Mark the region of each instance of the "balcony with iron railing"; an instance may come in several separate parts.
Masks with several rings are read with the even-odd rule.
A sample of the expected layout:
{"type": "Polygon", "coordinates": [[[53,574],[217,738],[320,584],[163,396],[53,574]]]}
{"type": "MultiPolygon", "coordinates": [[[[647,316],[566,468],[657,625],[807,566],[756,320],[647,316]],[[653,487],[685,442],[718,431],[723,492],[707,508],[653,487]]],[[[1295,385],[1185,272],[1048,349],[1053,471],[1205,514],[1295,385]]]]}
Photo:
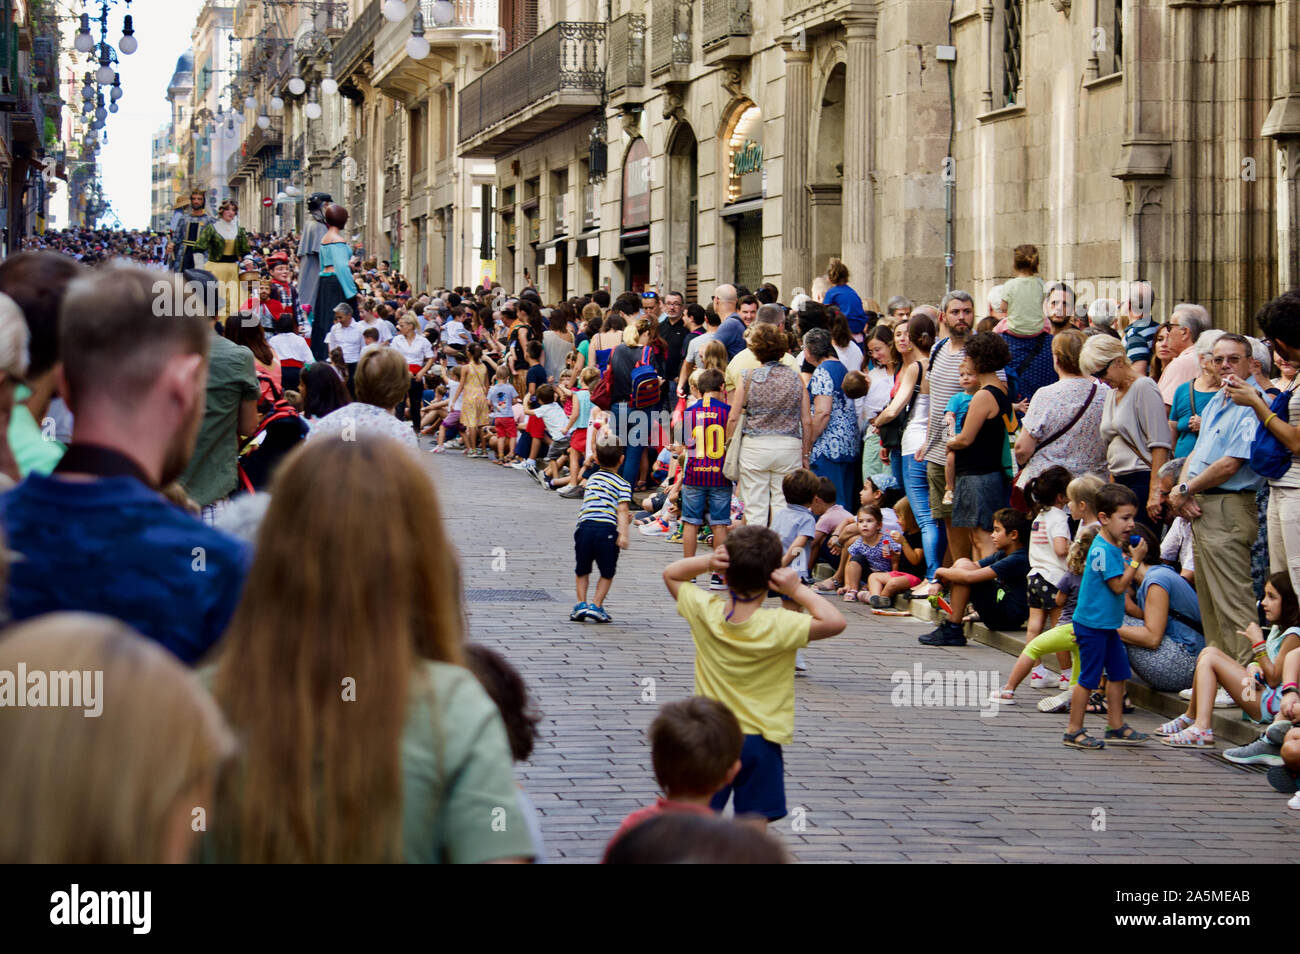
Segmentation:
{"type": "Polygon", "coordinates": [[[651,71],[657,81],[683,82],[688,79],[689,67],[693,58],[693,41],[692,32],[693,4],[682,0],[653,0],[651,23],[651,71]]]}
{"type": "Polygon", "coordinates": [[[247,159],[242,148],[234,151],[226,160],[226,182],[232,184],[239,179],[244,178],[241,168],[247,159]]]}
{"type": "Polygon", "coordinates": [[[702,19],[701,44],[706,65],[715,65],[724,61],[747,58],[750,54],[750,38],[752,34],[751,0],[702,0],[702,19]]]}
{"type": "Polygon", "coordinates": [[[612,21],[609,26],[607,66],[607,89],[612,107],[644,103],[646,96],[646,17],[641,14],[626,14],[612,21]]]}
{"type": "Polygon", "coordinates": [[[464,157],[495,158],[532,141],[600,107],[605,77],[605,23],[563,21],[543,32],[466,85],[459,95],[458,154],[464,157]]]}
{"type": "Polygon", "coordinates": [[[335,44],[331,61],[335,77],[340,83],[348,79],[372,53],[374,40],[384,22],[380,12],[382,0],[370,0],[335,44]]]}
{"type": "Polygon", "coordinates": [[[249,133],[246,142],[246,148],[248,155],[255,156],[267,149],[280,146],[283,140],[283,116],[269,117],[269,126],[264,129],[259,125],[255,123],[249,133]]]}
{"type": "Polygon", "coordinates": [[[374,85],[404,102],[427,89],[429,79],[439,73],[441,58],[462,44],[493,41],[496,36],[498,3],[494,0],[451,0],[451,19],[441,24],[435,18],[438,5],[432,0],[420,0],[400,22],[383,22],[374,40],[374,85]],[[423,59],[414,59],[407,50],[407,42],[412,36],[414,18],[417,9],[423,18],[424,36],[431,50],[423,59]]]}

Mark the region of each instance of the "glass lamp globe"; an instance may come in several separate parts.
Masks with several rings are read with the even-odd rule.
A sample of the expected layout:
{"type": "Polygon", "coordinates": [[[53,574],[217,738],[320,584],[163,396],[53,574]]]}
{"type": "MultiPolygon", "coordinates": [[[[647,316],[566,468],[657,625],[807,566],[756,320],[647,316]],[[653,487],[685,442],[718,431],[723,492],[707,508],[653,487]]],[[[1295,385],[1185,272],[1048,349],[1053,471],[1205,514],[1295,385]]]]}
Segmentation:
{"type": "Polygon", "coordinates": [[[296,75],[289,80],[288,87],[289,92],[295,96],[302,95],[305,91],[306,85],[303,79],[296,75]]]}
{"type": "Polygon", "coordinates": [[[124,34],[119,43],[119,48],[122,53],[126,55],[132,55],[138,48],[138,42],[136,38],[133,34],[124,34]]]}
{"type": "Polygon", "coordinates": [[[451,23],[454,15],[454,4],[449,0],[435,0],[432,6],[432,16],[436,25],[443,27],[451,23]]]}
{"type": "Polygon", "coordinates": [[[93,100],[95,95],[93,87],[88,85],[83,87],[82,92],[82,98],[87,101],[93,100]]]}
{"type": "Polygon", "coordinates": [[[246,121],[242,113],[238,112],[234,114],[234,120],[237,125],[242,125],[246,121]]]}
{"type": "Polygon", "coordinates": [[[322,109],[318,102],[310,101],[304,107],[304,112],[308,119],[315,120],[320,118],[322,114],[322,109]]]}
{"type": "Polygon", "coordinates": [[[428,41],[424,36],[417,35],[413,35],[406,41],[406,52],[412,59],[421,60],[428,56],[430,52],[430,45],[428,41]]]}
{"type": "Polygon", "coordinates": [[[257,107],[257,100],[251,95],[244,98],[244,106],[246,110],[255,110],[257,107]]]}
{"type": "Polygon", "coordinates": [[[111,113],[117,113],[119,109],[118,102],[111,102],[107,109],[111,113]]]}
{"type": "Polygon", "coordinates": [[[271,123],[270,118],[267,114],[263,113],[257,117],[256,122],[259,128],[264,129],[268,129],[271,123]]]}
{"type": "Polygon", "coordinates": [[[385,0],[381,8],[381,13],[385,19],[391,22],[397,22],[403,19],[407,12],[405,3],[400,0],[385,0]]]}
{"type": "Polygon", "coordinates": [[[116,74],[110,65],[104,64],[97,69],[95,76],[97,81],[100,85],[106,85],[111,84],[116,74]]]}
{"type": "Polygon", "coordinates": [[[110,90],[110,96],[113,101],[115,101],[121,98],[123,94],[122,88],[118,85],[114,85],[110,90]]]}
{"type": "Polygon", "coordinates": [[[284,106],[284,100],[278,95],[273,95],[269,101],[269,105],[272,110],[277,112],[283,110],[284,106]]]}
{"type": "Polygon", "coordinates": [[[332,76],[326,76],[322,80],[320,85],[322,92],[328,95],[333,95],[337,93],[338,89],[338,84],[332,76]]]}
{"type": "Polygon", "coordinates": [[[97,121],[102,122],[106,117],[108,113],[106,107],[100,106],[96,108],[94,115],[95,115],[97,121]]]}
{"type": "Polygon", "coordinates": [[[74,40],[74,47],[78,52],[87,53],[93,49],[94,42],[89,29],[89,14],[83,13],[80,20],[80,28],[74,40]]]}

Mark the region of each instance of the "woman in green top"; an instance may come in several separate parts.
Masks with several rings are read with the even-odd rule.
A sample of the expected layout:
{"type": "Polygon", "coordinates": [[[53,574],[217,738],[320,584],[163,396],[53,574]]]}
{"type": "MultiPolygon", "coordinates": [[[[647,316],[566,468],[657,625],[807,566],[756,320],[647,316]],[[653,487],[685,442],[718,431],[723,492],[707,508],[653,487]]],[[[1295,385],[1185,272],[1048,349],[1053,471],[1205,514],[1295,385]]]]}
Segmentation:
{"type": "Polygon", "coordinates": [[[459,570],[443,532],[440,510],[432,483],[413,453],[386,438],[358,434],[355,440],[304,443],[281,463],[243,596],[221,647],[212,692],[243,743],[240,760],[219,788],[206,856],[212,860],[251,862],[451,862],[528,861],[535,851],[519,806],[507,738],[498,710],[464,664],[459,570]]]}

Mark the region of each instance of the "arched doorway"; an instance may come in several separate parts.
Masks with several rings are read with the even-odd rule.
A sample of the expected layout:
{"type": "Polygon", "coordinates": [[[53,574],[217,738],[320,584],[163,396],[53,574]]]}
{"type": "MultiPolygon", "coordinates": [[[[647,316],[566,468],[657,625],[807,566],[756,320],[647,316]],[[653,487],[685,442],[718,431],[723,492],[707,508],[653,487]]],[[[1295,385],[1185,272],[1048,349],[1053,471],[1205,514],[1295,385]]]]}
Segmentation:
{"type": "Polygon", "coordinates": [[[845,66],[839,62],[831,71],[819,104],[815,147],[812,151],[813,165],[809,179],[812,235],[813,274],[823,274],[830,257],[841,257],[842,235],[842,217],[841,200],[844,166],[845,66]]]}
{"type": "Polygon", "coordinates": [[[760,107],[745,100],[732,110],[721,139],[726,188],[720,212],[725,224],[721,234],[722,274],[728,266],[733,283],[755,289],[763,280],[763,240],[762,209],[766,191],[763,145],[763,119],[760,107]]]}
{"type": "Polygon", "coordinates": [[[698,215],[698,152],[696,138],[690,126],[683,123],[675,132],[668,150],[668,175],[669,195],[666,286],[663,290],[681,291],[688,303],[697,301],[698,215]]]}
{"type": "Polygon", "coordinates": [[[630,143],[624,162],[620,246],[623,263],[625,289],[640,293],[645,290],[649,281],[651,171],[651,157],[649,147],[644,138],[638,137],[630,143]]]}

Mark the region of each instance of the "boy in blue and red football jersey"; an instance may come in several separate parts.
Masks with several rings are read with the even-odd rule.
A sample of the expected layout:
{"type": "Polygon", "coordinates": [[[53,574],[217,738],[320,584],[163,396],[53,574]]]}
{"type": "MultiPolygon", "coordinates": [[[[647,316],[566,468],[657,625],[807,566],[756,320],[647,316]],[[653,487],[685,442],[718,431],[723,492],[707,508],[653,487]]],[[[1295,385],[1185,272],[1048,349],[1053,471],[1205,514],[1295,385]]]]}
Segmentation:
{"type": "MultiPolygon", "coordinates": [[[[725,376],[717,369],[704,369],[690,375],[691,393],[700,399],[686,409],[683,416],[683,443],[688,453],[681,492],[682,533],[683,555],[686,560],[695,556],[699,529],[706,517],[714,535],[714,547],[723,546],[731,520],[732,483],[723,476],[722,469],[725,453],[725,435],[730,407],[720,398],[725,376]]],[[[725,583],[718,574],[712,574],[710,589],[725,590],[725,583]]]]}

